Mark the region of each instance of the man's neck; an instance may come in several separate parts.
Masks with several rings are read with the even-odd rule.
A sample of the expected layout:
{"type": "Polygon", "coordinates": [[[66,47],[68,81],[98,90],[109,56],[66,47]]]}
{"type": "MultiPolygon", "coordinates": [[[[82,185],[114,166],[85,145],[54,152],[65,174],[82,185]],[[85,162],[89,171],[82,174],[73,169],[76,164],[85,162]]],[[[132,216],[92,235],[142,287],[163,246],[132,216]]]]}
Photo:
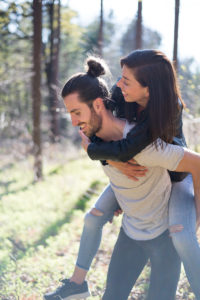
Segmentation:
{"type": "Polygon", "coordinates": [[[123,137],[123,133],[125,124],[125,120],[124,120],[114,117],[112,113],[108,111],[103,118],[102,122],[102,126],[101,130],[95,135],[97,136],[105,141],[118,140],[122,139],[123,137]]]}

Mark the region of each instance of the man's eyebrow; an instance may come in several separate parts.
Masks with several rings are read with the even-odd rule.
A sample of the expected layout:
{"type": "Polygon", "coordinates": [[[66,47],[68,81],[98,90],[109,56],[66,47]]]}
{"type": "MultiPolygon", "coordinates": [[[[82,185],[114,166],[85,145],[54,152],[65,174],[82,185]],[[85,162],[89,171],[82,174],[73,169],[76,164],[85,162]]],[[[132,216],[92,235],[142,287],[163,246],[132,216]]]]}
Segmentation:
{"type": "Polygon", "coordinates": [[[73,109],[68,113],[73,113],[77,111],[79,111],[79,109],[75,109],[77,108],[73,109]]]}

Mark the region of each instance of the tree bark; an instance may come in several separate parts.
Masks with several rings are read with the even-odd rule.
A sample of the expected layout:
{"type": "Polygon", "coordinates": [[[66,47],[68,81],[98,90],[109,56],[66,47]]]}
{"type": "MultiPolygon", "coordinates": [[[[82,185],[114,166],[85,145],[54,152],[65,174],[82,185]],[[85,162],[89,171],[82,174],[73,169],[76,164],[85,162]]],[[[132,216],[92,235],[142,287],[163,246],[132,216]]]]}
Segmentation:
{"type": "Polygon", "coordinates": [[[58,83],[59,63],[60,36],[60,0],[53,0],[48,4],[49,8],[49,12],[50,32],[50,57],[49,61],[47,65],[47,79],[49,91],[49,110],[51,118],[50,124],[51,132],[51,139],[53,143],[58,139],[59,135],[59,113],[60,109],[59,104],[57,90],[58,83]]]}
{"type": "Polygon", "coordinates": [[[174,32],[174,40],[173,57],[173,61],[175,69],[177,70],[178,66],[178,36],[179,20],[179,16],[180,4],[180,0],[175,0],[175,15],[174,32]]]}
{"type": "Polygon", "coordinates": [[[40,127],[41,119],[41,92],[40,88],[41,84],[41,66],[40,68],[41,60],[42,38],[42,0],[33,0],[33,75],[32,88],[33,110],[33,136],[34,168],[34,179],[37,181],[42,178],[42,156],[41,135],[41,131],[40,127]]]}
{"type": "Polygon", "coordinates": [[[100,57],[103,57],[103,28],[104,24],[103,11],[103,0],[99,0],[101,1],[100,16],[99,34],[98,37],[98,53],[100,57]]]}
{"type": "Polygon", "coordinates": [[[142,47],[142,0],[138,0],[138,9],[136,25],[136,39],[135,46],[136,44],[136,49],[141,49],[142,47]]]}

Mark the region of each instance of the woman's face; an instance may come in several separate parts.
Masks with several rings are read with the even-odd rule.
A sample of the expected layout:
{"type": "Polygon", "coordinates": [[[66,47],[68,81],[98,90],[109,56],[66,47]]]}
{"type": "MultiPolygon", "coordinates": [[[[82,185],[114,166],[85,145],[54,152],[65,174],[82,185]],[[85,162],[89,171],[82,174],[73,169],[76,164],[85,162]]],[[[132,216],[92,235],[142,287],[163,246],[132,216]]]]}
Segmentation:
{"type": "Polygon", "coordinates": [[[122,69],[122,77],[117,83],[117,85],[121,90],[126,102],[135,102],[139,105],[143,107],[146,107],[147,104],[149,99],[149,91],[148,87],[143,87],[136,79],[131,69],[124,65],[122,69]]]}

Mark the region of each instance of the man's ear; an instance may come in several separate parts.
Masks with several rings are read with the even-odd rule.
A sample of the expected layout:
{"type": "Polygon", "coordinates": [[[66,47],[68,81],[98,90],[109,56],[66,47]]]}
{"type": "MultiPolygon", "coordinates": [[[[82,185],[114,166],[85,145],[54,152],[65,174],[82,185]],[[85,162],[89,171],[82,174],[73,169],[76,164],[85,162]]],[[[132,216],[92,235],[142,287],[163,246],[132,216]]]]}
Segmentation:
{"type": "Polygon", "coordinates": [[[101,98],[96,98],[93,102],[93,107],[96,113],[100,113],[104,108],[105,110],[104,102],[103,104],[103,99],[101,98]]]}

